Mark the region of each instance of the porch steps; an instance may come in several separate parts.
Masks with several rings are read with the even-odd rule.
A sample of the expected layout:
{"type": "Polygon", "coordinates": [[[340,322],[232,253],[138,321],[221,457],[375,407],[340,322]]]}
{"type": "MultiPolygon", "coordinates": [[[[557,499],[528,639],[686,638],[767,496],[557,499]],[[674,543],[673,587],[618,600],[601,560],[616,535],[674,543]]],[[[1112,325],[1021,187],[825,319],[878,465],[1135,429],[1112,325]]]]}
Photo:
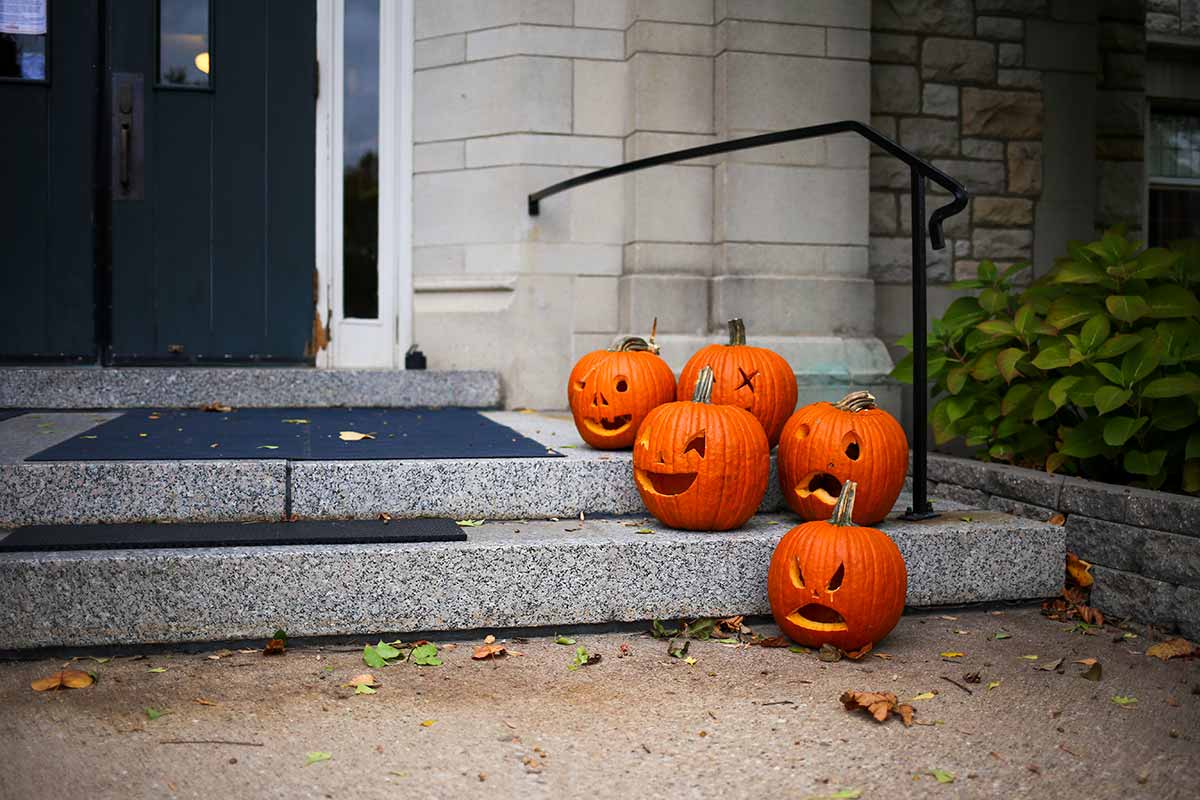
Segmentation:
{"type": "MultiPolygon", "coordinates": [[[[791,514],[759,514],[741,530],[725,533],[692,533],[665,529],[645,517],[488,522],[467,530],[468,542],[383,545],[345,545],[0,554],[0,650],[55,646],[260,639],[280,626],[294,636],[383,634],[462,629],[539,626],[768,612],[766,573],[773,546],[796,521],[791,514]]],[[[1065,538],[1063,528],[990,511],[967,511],[939,502],[949,513],[935,520],[914,523],[891,519],[881,525],[897,543],[908,562],[908,605],[922,606],[1043,597],[1056,593],[1061,585],[1065,538]]]]}
{"type": "Polygon", "coordinates": [[[407,407],[451,405],[474,408],[495,408],[501,405],[501,388],[498,374],[490,371],[391,370],[377,369],[318,369],[302,367],[88,367],[0,367],[0,408],[114,409],[119,408],[196,407],[215,402],[236,407],[407,407]]]}

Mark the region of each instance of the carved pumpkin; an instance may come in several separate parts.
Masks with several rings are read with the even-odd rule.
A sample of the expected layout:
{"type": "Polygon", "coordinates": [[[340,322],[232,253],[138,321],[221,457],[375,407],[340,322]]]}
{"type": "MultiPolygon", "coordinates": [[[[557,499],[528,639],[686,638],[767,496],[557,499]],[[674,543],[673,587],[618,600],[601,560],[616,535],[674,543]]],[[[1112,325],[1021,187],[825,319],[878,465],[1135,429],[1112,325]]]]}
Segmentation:
{"type": "Polygon", "coordinates": [[[568,380],[568,400],[579,435],[590,445],[599,449],[623,449],[632,445],[640,425],[650,411],[657,406],[673,401],[675,390],[674,372],[659,355],[652,334],[649,340],[634,336],[619,337],[608,350],[597,350],[584,355],[573,368],[568,380]]]}
{"type": "Polygon", "coordinates": [[[731,319],[729,323],[729,345],[714,344],[703,347],[688,360],[680,375],[677,397],[682,400],[692,396],[700,367],[711,364],[715,378],[712,402],[744,408],[754,415],[762,425],[772,447],[777,444],[784,424],[795,408],[797,400],[797,382],[792,368],[783,357],[771,350],[747,345],[744,322],[740,319],[731,319]]]}
{"type": "Polygon", "coordinates": [[[651,411],[639,429],[633,455],[634,480],[647,509],[665,525],[688,530],[727,530],[741,526],[755,513],[762,501],[768,483],[770,467],[770,449],[761,426],[750,413],[740,408],[710,403],[713,380],[712,369],[701,369],[692,400],[668,403],[651,411]]]}
{"type": "Polygon", "coordinates": [[[854,525],[851,519],[855,500],[856,483],[849,481],[845,483],[831,520],[803,523],[783,536],[773,554],[768,573],[768,595],[775,621],[786,635],[804,646],[817,647],[827,643],[850,652],[879,641],[891,631],[903,613],[907,584],[906,563],[894,542],[880,530],[854,525]]]}
{"type": "Polygon", "coordinates": [[[782,432],[778,454],[778,474],[783,494],[789,506],[805,520],[825,520],[835,505],[845,482],[853,480],[861,486],[853,517],[856,524],[873,524],[883,520],[892,509],[903,486],[908,466],[908,442],[902,427],[891,415],[876,406],[874,397],[867,391],[850,393],[837,403],[819,402],[801,408],[789,419],[782,432]]]}

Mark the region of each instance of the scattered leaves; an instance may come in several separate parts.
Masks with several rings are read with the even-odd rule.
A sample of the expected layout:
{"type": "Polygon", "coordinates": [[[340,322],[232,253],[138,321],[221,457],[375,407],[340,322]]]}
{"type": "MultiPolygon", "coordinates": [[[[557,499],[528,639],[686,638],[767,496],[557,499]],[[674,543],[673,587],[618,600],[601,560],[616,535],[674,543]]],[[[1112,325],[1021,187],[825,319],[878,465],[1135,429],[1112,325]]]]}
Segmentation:
{"type": "Polygon", "coordinates": [[[912,699],[912,701],[921,701],[933,699],[937,696],[937,691],[927,691],[916,695],[912,699]]]}
{"type": "Polygon", "coordinates": [[[410,651],[409,660],[413,663],[422,666],[441,666],[443,663],[437,654],[437,646],[431,643],[426,643],[415,647],[410,651]]]}
{"type": "Polygon", "coordinates": [[[895,713],[900,717],[905,727],[909,727],[912,723],[914,712],[913,706],[906,704],[899,704],[895,694],[888,692],[870,692],[846,691],[841,695],[840,700],[847,711],[853,711],[859,709],[866,710],[877,722],[884,722],[890,714],[895,713]]]}
{"type": "Polygon", "coordinates": [[[653,619],[651,623],[651,634],[653,638],[660,639],[668,639],[678,635],[678,629],[668,629],[657,619],[653,619]]]}
{"type": "Polygon", "coordinates": [[[358,687],[360,686],[375,687],[379,685],[375,677],[369,673],[363,673],[352,677],[345,685],[348,687],[358,687]]]}
{"type": "Polygon", "coordinates": [[[1011,634],[1006,631],[1000,630],[993,634],[992,638],[995,640],[1002,640],[1006,639],[1011,638],[1011,634]]]}
{"type": "Polygon", "coordinates": [[[457,520],[455,524],[461,527],[479,527],[483,525],[485,521],[484,519],[475,520],[469,519],[465,519],[461,520],[457,520]]]}
{"type": "Polygon", "coordinates": [[[845,789],[830,794],[809,796],[806,800],[858,800],[862,795],[862,790],[856,789],[845,789]]]}
{"type": "Polygon", "coordinates": [[[228,413],[232,411],[232,407],[216,402],[211,402],[200,407],[203,412],[219,413],[228,413]]]}
{"type": "Polygon", "coordinates": [[[217,706],[218,704],[214,701],[202,697],[198,697],[193,700],[193,703],[200,705],[207,706],[217,706]]]}
{"type": "Polygon", "coordinates": [[[561,635],[557,635],[555,639],[555,644],[568,646],[576,644],[576,640],[572,638],[565,636],[561,635]]]}
{"type": "Polygon", "coordinates": [[[965,656],[966,654],[962,652],[954,651],[947,651],[939,653],[942,658],[960,658],[965,656]]]}
{"type": "Polygon", "coordinates": [[[495,644],[483,644],[475,648],[472,655],[472,659],[477,660],[494,659],[506,655],[507,651],[505,645],[495,644]]]}
{"type": "Polygon", "coordinates": [[[1129,696],[1124,696],[1116,695],[1111,698],[1112,702],[1124,708],[1128,708],[1134,706],[1138,701],[1137,697],[1129,696]]]}
{"type": "Polygon", "coordinates": [[[586,649],[582,646],[578,646],[571,662],[567,667],[569,671],[574,671],[581,667],[593,665],[600,662],[602,658],[600,654],[593,654],[589,655],[586,649]]]}
{"type": "Polygon", "coordinates": [[[69,669],[63,669],[47,677],[35,680],[31,684],[32,691],[41,692],[53,690],[86,688],[94,684],[94,678],[90,673],[79,670],[69,669]]]}
{"type": "Polygon", "coordinates": [[[1090,661],[1092,662],[1084,672],[1080,673],[1080,677],[1090,681],[1097,682],[1102,679],[1102,665],[1094,659],[1085,659],[1082,661],[1090,661]]]}
{"type": "Polygon", "coordinates": [[[1034,661],[1038,660],[1038,655],[1034,654],[1028,654],[1020,656],[1021,659],[1027,660],[1034,661]]]}
{"type": "Polygon", "coordinates": [[[1178,657],[1193,655],[1197,654],[1197,646],[1182,638],[1175,638],[1156,644],[1146,649],[1145,655],[1157,658],[1163,661],[1178,657]]]}
{"type": "Polygon", "coordinates": [[[1088,588],[1094,583],[1094,577],[1090,574],[1091,564],[1078,558],[1075,554],[1068,552],[1066,556],[1066,571],[1071,580],[1078,586],[1082,588],[1088,588]]]}
{"type": "Polygon", "coordinates": [[[636,534],[641,534],[645,535],[652,534],[655,532],[651,529],[647,528],[642,528],[635,531],[636,534]]]}
{"type": "Polygon", "coordinates": [[[165,667],[155,667],[147,669],[147,672],[152,673],[165,673],[168,669],[165,667]]]}
{"type": "Polygon", "coordinates": [[[376,438],[373,434],[357,432],[358,431],[341,431],[339,434],[339,438],[343,441],[358,441],[366,439],[372,439],[376,438]]]}
{"type": "Polygon", "coordinates": [[[844,654],[839,648],[827,643],[822,645],[817,655],[819,660],[832,663],[840,661],[844,654]]]}
{"type": "Polygon", "coordinates": [[[273,637],[267,642],[262,652],[264,656],[272,656],[283,655],[286,650],[286,635],[283,637],[273,637]]]}
{"type": "Polygon", "coordinates": [[[306,762],[304,766],[307,767],[320,762],[332,760],[332,754],[327,752],[309,752],[306,756],[306,762]]]}
{"type": "Polygon", "coordinates": [[[166,709],[158,709],[151,707],[146,707],[144,710],[149,721],[154,721],[171,712],[166,709]]]}
{"type": "Polygon", "coordinates": [[[976,684],[981,683],[981,674],[977,671],[964,674],[962,678],[965,683],[976,684]]]}
{"type": "Polygon", "coordinates": [[[1034,667],[1035,670],[1044,671],[1057,671],[1062,665],[1064,660],[1063,658],[1059,658],[1051,662],[1047,662],[1043,664],[1040,664],[1034,667]]]}
{"type": "Polygon", "coordinates": [[[939,769],[932,769],[926,773],[930,775],[939,783],[945,784],[954,782],[955,778],[955,774],[939,769]]]}
{"type": "Polygon", "coordinates": [[[1001,685],[1001,681],[998,680],[994,681],[990,681],[987,685],[987,690],[991,690],[997,688],[1001,685]]]}
{"type": "Polygon", "coordinates": [[[380,641],[376,646],[365,645],[362,656],[364,663],[371,667],[376,669],[391,665],[398,660],[404,660],[404,653],[390,644],[380,641]]]}
{"type": "Polygon", "coordinates": [[[869,642],[857,650],[851,651],[843,651],[845,657],[851,660],[856,661],[860,660],[873,650],[873,644],[869,642]]]}
{"type": "Polygon", "coordinates": [[[778,636],[760,639],[751,643],[764,648],[785,648],[791,646],[791,641],[785,636],[778,636]]]}

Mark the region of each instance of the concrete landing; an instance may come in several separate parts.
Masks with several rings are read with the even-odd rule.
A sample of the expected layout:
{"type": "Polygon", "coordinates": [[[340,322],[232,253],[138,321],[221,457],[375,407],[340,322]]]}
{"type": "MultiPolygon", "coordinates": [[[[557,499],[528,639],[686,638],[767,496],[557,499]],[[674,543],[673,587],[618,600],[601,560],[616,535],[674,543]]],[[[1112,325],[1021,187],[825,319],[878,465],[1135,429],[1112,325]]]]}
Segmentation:
{"type": "MultiPolygon", "coordinates": [[[[769,613],[765,576],[774,545],[796,521],[791,514],[762,514],[741,530],[725,533],[693,533],[668,530],[644,518],[490,522],[467,530],[469,541],[460,543],[106,551],[47,554],[0,554],[0,649],[138,642],[178,642],[254,638],[279,626],[298,636],[580,624],[691,616],[769,613]]],[[[921,524],[890,520],[881,525],[897,543],[909,566],[908,604],[921,606],[1044,597],[1055,594],[1061,586],[1065,543],[1063,528],[994,512],[957,510],[921,524]]]]}

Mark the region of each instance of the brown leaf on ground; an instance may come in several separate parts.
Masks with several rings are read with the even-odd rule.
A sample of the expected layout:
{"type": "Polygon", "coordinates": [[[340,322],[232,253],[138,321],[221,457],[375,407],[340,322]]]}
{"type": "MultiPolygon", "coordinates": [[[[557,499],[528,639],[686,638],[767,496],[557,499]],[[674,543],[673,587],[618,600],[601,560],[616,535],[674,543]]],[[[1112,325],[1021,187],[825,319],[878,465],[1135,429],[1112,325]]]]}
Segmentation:
{"type": "Polygon", "coordinates": [[[483,644],[486,645],[490,645],[495,643],[496,639],[494,635],[490,634],[485,637],[483,644]]]}
{"type": "Polygon", "coordinates": [[[1198,647],[1184,638],[1174,638],[1148,647],[1145,654],[1166,661],[1172,658],[1195,655],[1198,647]]]}
{"type": "Polygon", "coordinates": [[[818,659],[825,662],[835,662],[840,661],[844,654],[842,650],[830,644],[827,643],[822,646],[818,652],[818,659]]]}
{"type": "Polygon", "coordinates": [[[981,683],[981,677],[980,672],[976,671],[963,674],[963,681],[967,683],[976,684],[981,683]]]}
{"type": "Polygon", "coordinates": [[[873,650],[873,643],[868,643],[859,649],[854,651],[843,651],[846,658],[855,661],[860,660],[873,650]]]}
{"type": "Polygon", "coordinates": [[[33,681],[30,686],[34,691],[39,692],[68,688],[77,689],[89,687],[95,682],[91,674],[83,671],[71,669],[63,669],[53,675],[33,681]]]}
{"type": "Polygon", "coordinates": [[[898,704],[896,695],[890,692],[870,692],[846,691],[841,695],[840,700],[848,712],[860,709],[867,711],[877,722],[884,722],[891,713],[898,714],[906,728],[912,725],[914,710],[910,704],[898,704]]]}
{"type": "Polygon", "coordinates": [[[268,641],[263,651],[263,656],[282,655],[286,652],[286,640],[277,638],[273,638],[268,641]]]}
{"type": "Polygon", "coordinates": [[[475,648],[472,655],[472,659],[476,660],[493,659],[506,655],[506,648],[504,645],[492,644],[483,644],[475,648]]]}
{"type": "Polygon", "coordinates": [[[193,702],[200,705],[209,706],[217,706],[218,704],[214,701],[202,697],[198,697],[193,700],[193,702]]]}
{"type": "Polygon", "coordinates": [[[211,402],[200,407],[203,412],[219,413],[228,413],[232,411],[231,407],[218,402],[211,402]]]}
{"type": "Polygon", "coordinates": [[[775,637],[764,638],[751,643],[766,648],[783,648],[791,646],[791,641],[785,636],[773,636],[775,637]]]}
{"type": "Polygon", "coordinates": [[[1055,513],[1046,521],[1050,524],[1060,526],[1065,525],[1066,519],[1065,515],[1061,513],[1055,513]]]}
{"type": "Polygon", "coordinates": [[[378,686],[379,682],[375,680],[375,676],[368,672],[365,672],[360,675],[356,675],[345,683],[346,685],[351,687],[358,686],[378,686]]]}
{"type": "Polygon", "coordinates": [[[1063,663],[1064,659],[1060,658],[1054,661],[1035,666],[1034,669],[1041,671],[1055,671],[1059,669],[1063,663]]]}
{"type": "Polygon", "coordinates": [[[1069,551],[1066,557],[1066,570],[1069,577],[1076,585],[1082,588],[1089,588],[1093,583],[1093,577],[1089,571],[1092,565],[1089,562],[1083,561],[1069,551]]]}
{"type": "Polygon", "coordinates": [[[367,433],[363,433],[355,431],[341,431],[339,434],[339,438],[343,441],[358,441],[366,439],[375,439],[374,435],[367,433]]]}
{"type": "Polygon", "coordinates": [[[1104,623],[1104,616],[1099,610],[1089,606],[1080,604],[1076,609],[1082,621],[1088,624],[1102,626],[1104,623]]]}

